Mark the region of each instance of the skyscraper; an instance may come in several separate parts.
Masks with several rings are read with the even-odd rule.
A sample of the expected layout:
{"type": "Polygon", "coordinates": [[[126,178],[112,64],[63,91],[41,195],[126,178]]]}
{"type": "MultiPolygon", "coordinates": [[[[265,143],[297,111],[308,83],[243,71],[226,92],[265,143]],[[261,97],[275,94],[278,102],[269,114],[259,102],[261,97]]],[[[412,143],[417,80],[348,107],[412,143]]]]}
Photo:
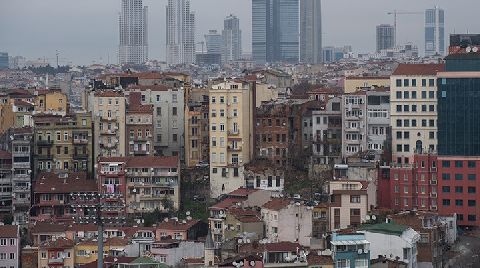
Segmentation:
{"type": "Polygon", "coordinates": [[[195,56],[195,14],[190,11],[190,0],[168,0],[168,4],[166,7],[166,42],[167,64],[171,65],[184,64],[190,64],[194,62],[195,56]]]}
{"type": "Polygon", "coordinates": [[[119,18],[119,34],[120,38],[119,53],[119,64],[143,64],[148,58],[148,44],[147,21],[148,6],[143,7],[143,0],[122,0],[121,5],[121,12],[119,18]]]}
{"type": "Polygon", "coordinates": [[[298,62],[299,58],[299,0],[252,0],[252,51],[254,60],[257,64],[261,64],[273,62],[298,62]]]}
{"type": "Polygon", "coordinates": [[[445,22],[444,11],[437,6],[433,9],[427,9],[425,12],[425,55],[428,56],[439,54],[437,55],[444,55],[445,51],[445,39],[444,26],[445,22]]]}
{"type": "Polygon", "coordinates": [[[216,31],[218,30],[209,30],[209,33],[205,35],[205,40],[207,53],[210,54],[221,54],[222,50],[222,45],[223,41],[222,36],[216,31]]]}
{"type": "Polygon", "coordinates": [[[322,63],[322,31],[321,8],[321,0],[301,0],[300,3],[300,60],[305,63],[316,64],[322,63]]]}
{"type": "Polygon", "coordinates": [[[239,19],[235,16],[231,14],[225,18],[224,23],[224,30],[222,31],[223,45],[222,51],[223,53],[222,57],[224,62],[226,62],[240,59],[242,54],[241,39],[241,31],[239,25],[239,19]]]}
{"type": "Polygon", "coordinates": [[[386,24],[381,24],[376,27],[376,32],[377,52],[380,52],[381,50],[393,48],[395,45],[395,31],[394,26],[386,24]]]}

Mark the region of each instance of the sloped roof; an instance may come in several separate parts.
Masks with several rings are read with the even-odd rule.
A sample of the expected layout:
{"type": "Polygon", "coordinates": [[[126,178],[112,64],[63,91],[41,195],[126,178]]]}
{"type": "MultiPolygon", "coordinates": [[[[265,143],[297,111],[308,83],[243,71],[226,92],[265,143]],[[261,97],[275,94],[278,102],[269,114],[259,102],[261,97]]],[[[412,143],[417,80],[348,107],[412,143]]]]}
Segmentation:
{"type": "Polygon", "coordinates": [[[399,64],[398,66],[392,74],[392,76],[412,75],[427,76],[431,76],[435,75],[439,72],[443,72],[445,69],[445,64],[399,64]]]}
{"type": "Polygon", "coordinates": [[[402,225],[394,223],[378,223],[380,224],[367,225],[363,225],[358,229],[374,233],[390,234],[392,235],[401,236],[405,230],[407,230],[409,227],[405,225],[402,225]]]}
{"type": "Polygon", "coordinates": [[[291,201],[289,199],[281,198],[273,198],[273,199],[263,205],[262,207],[267,209],[274,210],[278,210],[282,209],[286,207],[290,204],[291,201]]]}
{"type": "Polygon", "coordinates": [[[34,188],[35,193],[58,193],[81,192],[97,192],[97,184],[95,180],[91,179],[87,179],[87,175],[86,172],[76,172],[68,173],[68,177],[64,179],[59,177],[59,175],[52,172],[43,172],[38,175],[35,183],[34,188]]]}
{"type": "Polygon", "coordinates": [[[0,238],[17,238],[18,232],[18,226],[16,225],[1,225],[0,228],[0,238]]]}

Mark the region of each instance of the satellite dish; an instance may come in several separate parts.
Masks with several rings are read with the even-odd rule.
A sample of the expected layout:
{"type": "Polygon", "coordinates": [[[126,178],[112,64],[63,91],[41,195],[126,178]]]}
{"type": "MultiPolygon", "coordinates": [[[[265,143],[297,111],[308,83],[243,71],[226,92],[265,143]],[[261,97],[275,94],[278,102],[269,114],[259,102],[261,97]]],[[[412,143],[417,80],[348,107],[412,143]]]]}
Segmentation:
{"type": "Polygon", "coordinates": [[[189,216],[190,215],[190,211],[186,211],[186,215],[189,216]]]}
{"type": "Polygon", "coordinates": [[[374,215],[372,215],[371,218],[372,220],[376,220],[376,216],[374,215]]]}
{"type": "Polygon", "coordinates": [[[478,47],[473,47],[472,50],[472,52],[476,53],[477,51],[478,53],[478,47]]]}
{"type": "Polygon", "coordinates": [[[255,265],[255,261],[251,260],[253,261],[250,261],[250,266],[254,267],[255,265]]]}
{"type": "Polygon", "coordinates": [[[371,219],[370,215],[366,215],[366,220],[370,220],[371,219]]]}
{"type": "Polygon", "coordinates": [[[363,250],[362,249],[358,249],[357,252],[358,254],[362,254],[363,252],[363,250]]]}
{"type": "Polygon", "coordinates": [[[469,53],[472,51],[472,48],[468,46],[466,49],[466,52],[469,53]]]}

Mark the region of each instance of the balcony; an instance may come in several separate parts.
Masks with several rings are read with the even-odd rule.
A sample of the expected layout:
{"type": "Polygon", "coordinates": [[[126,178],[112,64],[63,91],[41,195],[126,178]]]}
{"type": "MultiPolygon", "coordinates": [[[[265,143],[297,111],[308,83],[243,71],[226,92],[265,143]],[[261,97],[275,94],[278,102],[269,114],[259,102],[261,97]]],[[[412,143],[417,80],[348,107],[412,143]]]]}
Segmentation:
{"type": "Polygon", "coordinates": [[[52,146],[53,144],[53,140],[37,140],[36,144],[39,146],[52,146]]]}
{"type": "Polygon", "coordinates": [[[135,150],[133,151],[134,155],[149,155],[150,153],[149,151],[145,150],[135,150]]]}
{"type": "Polygon", "coordinates": [[[229,167],[237,168],[240,167],[240,162],[231,162],[226,165],[229,167]]]}
{"type": "Polygon", "coordinates": [[[100,134],[103,135],[116,135],[116,130],[114,129],[109,130],[107,129],[102,129],[104,130],[100,130],[100,134]]]}
{"type": "Polygon", "coordinates": [[[110,149],[117,147],[117,143],[100,143],[100,146],[105,148],[110,149]]]}
{"type": "Polygon", "coordinates": [[[63,265],[64,263],[64,258],[51,258],[49,259],[48,260],[48,264],[55,265],[63,265]]]}
{"type": "Polygon", "coordinates": [[[14,192],[28,192],[30,191],[30,187],[28,186],[14,186],[13,189],[14,192]]]}
{"type": "Polygon", "coordinates": [[[227,151],[239,152],[242,151],[242,147],[240,146],[234,147],[230,145],[227,147],[227,151]]]}
{"type": "Polygon", "coordinates": [[[36,157],[39,160],[53,160],[53,155],[49,154],[43,155],[45,154],[37,154],[36,157]]]}
{"type": "Polygon", "coordinates": [[[11,164],[0,164],[0,170],[11,170],[12,166],[11,164]]]}
{"type": "Polygon", "coordinates": [[[73,144],[78,145],[83,145],[88,144],[89,140],[88,142],[88,139],[74,139],[73,142],[73,144]]]}
{"type": "Polygon", "coordinates": [[[238,136],[240,135],[240,131],[238,130],[231,130],[229,131],[228,132],[228,136],[238,136]]]}
{"type": "Polygon", "coordinates": [[[23,151],[13,151],[12,154],[12,156],[25,157],[31,156],[30,155],[30,151],[25,152],[23,151]]]}
{"type": "Polygon", "coordinates": [[[87,154],[74,154],[73,157],[73,159],[88,159],[89,157],[89,155],[87,154]]]}
{"type": "Polygon", "coordinates": [[[13,162],[13,168],[25,169],[29,169],[31,167],[30,162],[13,162]]]}
{"type": "Polygon", "coordinates": [[[100,117],[100,121],[107,122],[112,122],[117,121],[117,118],[113,117],[100,117]]]}

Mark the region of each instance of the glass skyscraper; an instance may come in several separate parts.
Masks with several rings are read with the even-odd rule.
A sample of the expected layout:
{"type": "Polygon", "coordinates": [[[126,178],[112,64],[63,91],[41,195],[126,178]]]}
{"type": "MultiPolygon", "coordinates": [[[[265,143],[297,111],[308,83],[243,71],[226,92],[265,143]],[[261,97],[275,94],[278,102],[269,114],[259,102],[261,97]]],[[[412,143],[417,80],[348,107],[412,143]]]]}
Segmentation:
{"type": "Polygon", "coordinates": [[[253,59],[256,63],[261,64],[275,62],[298,62],[299,58],[299,0],[252,0],[252,47],[253,59]]]}
{"type": "Polygon", "coordinates": [[[445,21],[444,10],[437,7],[433,9],[427,9],[425,12],[425,55],[430,56],[438,54],[439,55],[445,55],[445,21]]]}
{"type": "Polygon", "coordinates": [[[300,60],[305,63],[314,64],[318,64],[322,63],[322,27],[321,4],[321,0],[301,0],[300,3],[300,60]]]}
{"type": "Polygon", "coordinates": [[[147,17],[148,7],[143,7],[143,0],[122,0],[121,5],[121,11],[119,19],[119,35],[120,39],[119,50],[119,64],[141,64],[148,60],[148,45],[147,22],[147,17]]]}
{"type": "Polygon", "coordinates": [[[190,0],[168,0],[168,4],[166,7],[166,40],[167,64],[171,65],[186,64],[190,64],[195,62],[195,14],[190,9],[190,0]]]}
{"type": "Polygon", "coordinates": [[[225,18],[224,23],[224,30],[222,31],[223,45],[223,54],[222,56],[224,61],[226,62],[240,59],[242,55],[241,36],[241,32],[239,24],[239,19],[235,16],[231,14],[225,18]]]}
{"type": "Polygon", "coordinates": [[[377,52],[380,52],[381,50],[393,48],[395,45],[395,30],[393,26],[391,25],[385,24],[381,24],[376,27],[376,34],[377,52]]]}

